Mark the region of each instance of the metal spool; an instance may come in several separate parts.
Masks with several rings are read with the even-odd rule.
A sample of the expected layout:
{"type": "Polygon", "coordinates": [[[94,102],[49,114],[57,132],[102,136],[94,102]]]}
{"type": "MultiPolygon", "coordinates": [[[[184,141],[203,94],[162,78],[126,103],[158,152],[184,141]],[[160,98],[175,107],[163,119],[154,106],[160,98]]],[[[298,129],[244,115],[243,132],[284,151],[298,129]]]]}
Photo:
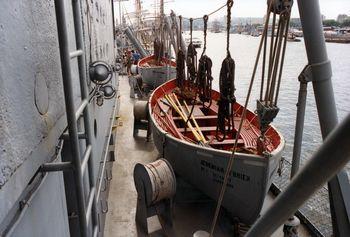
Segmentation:
{"type": "Polygon", "coordinates": [[[134,182],[138,192],[141,191],[138,187],[143,183],[146,199],[146,204],[149,206],[158,202],[164,199],[168,199],[172,197],[176,192],[176,180],[174,172],[169,162],[164,159],[160,159],[156,161],[145,165],[139,163],[135,165],[134,172],[134,182]]]}
{"type": "Polygon", "coordinates": [[[137,101],[134,106],[134,118],[136,121],[147,120],[148,120],[148,101],[137,101]]]}
{"type": "Polygon", "coordinates": [[[137,75],[139,73],[138,70],[138,66],[136,65],[131,65],[131,69],[130,70],[132,75],[137,75]]]}

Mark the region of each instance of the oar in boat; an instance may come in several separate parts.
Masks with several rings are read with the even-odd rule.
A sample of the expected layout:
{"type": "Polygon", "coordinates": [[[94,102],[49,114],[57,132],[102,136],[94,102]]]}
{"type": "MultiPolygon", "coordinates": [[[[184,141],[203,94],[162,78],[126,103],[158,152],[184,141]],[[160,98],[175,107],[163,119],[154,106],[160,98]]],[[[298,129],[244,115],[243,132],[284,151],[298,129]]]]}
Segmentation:
{"type": "Polygon", "coordinates": [[[198,142],[202,142],[202,139],[195,129],[193,127],[191,123],[190,122],[186,123],[187,119],[187,116],[184,114],[183,114],[181,110],[172,99],[170,96],[165,94],[166,95],[164,95],[167,100],[179,115],[189,128],[198,142]]]}
{"type": "MultiPolygon", "coordinates": [[[[156,102],[160,110],[165,116],[166,120],[167,118],[168,124],[165,120],[159,113],[158,115],[159,117],[162,121],[164,125],[165,126],[176,136],[181,139],[183,138],[183,135],[179,132],[175,126],[171,121],[172,121],[167,112],[164,111],[161,106],[158,100],[156,102]]],[[[167,105],[170,107],[171,107],[171,105],[167,105]]]]}
{"type": "MultiPolygon", "coordinates": [[[[196,128],[198,133],[202,139],[202,140],[205,144],[207,142],[200,128],[193,115],[191,115],[191,118],[196,128]]],[[[172,94],[174,97],[176,101],[180,106],[181,110],[182,108],[182,107],[176,95],[177,94],[172,93],[172,94]]],[[[190,111],[185,100],[183,100],[183,101],[188,112],[190,115],[190,111]]],[[[183,109],[182,112],[184,113],[183,109]]],[[[188,117],[187,118],[188,120],[188,117]]]]}
{"type": "MultiPolygon", "coordinates": [[[[191,114],[191,118],[197,129],[197,130],[202,138],[204,142],[204,143],[208,143],[207,142],[198,124],[193,115],[194,114],[191,114]]],[[[183,100],[183,101],[188,113],[190,114],[191,113],[189,108],[185,100],[183,100]]]]}

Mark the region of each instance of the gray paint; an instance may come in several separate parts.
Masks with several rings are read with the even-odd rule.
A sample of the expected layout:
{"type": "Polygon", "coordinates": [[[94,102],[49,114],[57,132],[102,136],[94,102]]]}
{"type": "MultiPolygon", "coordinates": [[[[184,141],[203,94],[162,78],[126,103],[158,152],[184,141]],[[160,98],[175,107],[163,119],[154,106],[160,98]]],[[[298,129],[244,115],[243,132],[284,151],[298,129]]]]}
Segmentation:
{"type": "Polygon", "coordinates": [[[35,237],[48,236],[49,232],[51,237],[61,237],[70,236],[68,227],[67,212],[62,174],[58,172],[47,174],[37,192],[33,196],[31,201],[27,203],[27,209],[23,212],[21,217],[10,236],[17,237],[25,236],[28,237],[35,237]],[[47,210],[49,211],[42,211],[47,210]]]}
{"type": "Polygon", "coordinates": [[[0,134],[0,188],[4,185],[15,171],[29,156],[47,136],[49,131],[64,113],[63,97],[59,63],[58,50],[55,28],[54,11],[52,3],[45,1],[5,1],[2,5],[0,16],[1,32],[0,57],[0,98],[1,102],[0,109],[0,134]],[[45,115],[41,115],[37,110],[35,103],[34,93],[35,89],[35,81],[38,76],[45,78],[47,84],[49,96],[49,109],[45,115]]]}
{"type": "MultiPolygon", "coordinates": [[[[66,121],[57,33],[54,4],[54,0],[27,1],[15,0],[3,2],[0,11],[0,71],[0,195],[0,224],[17,201],[22,192],[41,164],[48,162],[53,154],[60,135],[66,126],[66,121]]],[[[82,1],[84,36],[87,63],[90,63],[90,44],[89,40],[91,36],[91,61],[102,60],[110,64],[114,62],[115,54],[113,36],[111,1],[107,0],[82,1]],[[88,15],[91,27],[88,31],[88,15]],[[88,13],[86,3],[90,4],[88,13]]],[[[97,170],[108,144],[110,121],[113,116],[113,110],[114,100],[105,100],[103,107],[97,106],[94,101],[89,105],[92,112],[92,132],[94,124],[96,118],[97,134],[95,141],[97,149],[93,151],[95,158],[94,162],[97,170]]],[[[75,44],[71,0],[66,0],[70,51],[75,50],[75,44]]],[[[51,213],[50,203],[66,201],[61,191],[57,188],[50,191],[54,197],[46,196],[48,203],[44,203],[38,210],[49,210],[42,215],[51,213]]],[[[77,60],[73,59],[72,66],[73,84],[77,107],[80,100],[77,60]]],[[[34,231],[29,225],[23,225],[22,234],[34,231]]],[[[60,185],[59,176],[53,175],[53,181],[48,186],[55,184],[60,185]]],[[[118,78],[116,74],[111,83],[115,86],[118,78]]],[[[36,215],[34,210],[29,216],[36,215]]],[[[90,83],[90,89],[94,86],[90,83]]],[[[95,179],[97,182],[97,171],[95,179]]]]}

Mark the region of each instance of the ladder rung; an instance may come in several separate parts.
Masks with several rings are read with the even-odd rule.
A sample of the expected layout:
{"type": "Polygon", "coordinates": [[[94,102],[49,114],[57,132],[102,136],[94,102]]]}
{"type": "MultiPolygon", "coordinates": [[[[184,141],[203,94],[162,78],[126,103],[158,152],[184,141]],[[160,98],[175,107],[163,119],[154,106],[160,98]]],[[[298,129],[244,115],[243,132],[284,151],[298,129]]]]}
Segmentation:
{"type": "Polygon", "coordinates": [[[78,120],[80,116],[83,112],[85,108],[88,104],[88,100],[86,99],[84,99],[76,112],[75,116],[76,120],[78,120]]]}
{"type": "Polygon", "coordinates": [[[89,223],[92,207],[94,198],[95,198],[95,187],[94,187],[92,188],[91,188],[89,196],[88,203],[86,210],[86,222],[89,223]]]}
{"type": "Polygon", "coordinates": [[[69,54],[71,59],[79,56],[83,55],[84,51],[80,49],[81,50],[77,50],[75,51],[69,53],[71,54],[69,54]]]}
{"type": "MultiPolygon", "coordinates": [[[[78,138],[81,139],[86,139],[86,134],[82,132],[79,132],[78,134],[78,138]]],[[[70,139],[69,138],[69,134],[67,133],[63,133],[60,138],[66,140],[70,139]]]]}
{"type": "Polygon", "coordinates": [[[48,172],[63,171],[72,170],[73,168],[73,166],[71,162],[60,162],[56,163],[48,163],[41,165],[41,169],[39,169],[43,172],[48,172]]]}
{"type": "Polygon", "coordinates": [[[86,169],[88,161],[89,160],[92,148],[92,146],[90,145],[88,145],[85,151],[82,162],[81,166],[82,176],[84,176],[84,173],[86,169]]]}

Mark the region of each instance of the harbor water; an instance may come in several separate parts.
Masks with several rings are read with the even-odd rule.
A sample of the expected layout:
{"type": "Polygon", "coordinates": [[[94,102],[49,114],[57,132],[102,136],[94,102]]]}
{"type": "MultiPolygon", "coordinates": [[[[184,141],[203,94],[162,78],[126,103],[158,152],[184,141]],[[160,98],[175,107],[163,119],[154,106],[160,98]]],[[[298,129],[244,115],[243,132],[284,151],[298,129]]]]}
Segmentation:
{"type": "MultiPolygon", "coordinates": [[[[287,46],[283,73],[278,103],[280,111],[273,123],[274,126],[278,128],[283,135],[286,141],[286,147],[284,153],[284,157],[287,161],[291,161],[293,148],[294,131],[299,85],[298,76],[307,63],[307,58],[303,38],[301,42],[288,42],[287,46]]],[[[236,64],[235,76],[236,96],[238,102],[244,104],[247,94],[248,87],[250,82],[259,44],[261,37],[254,37],[246,35],[230,34],[230,49],[231,55],[236,64]]],[[[350,44],[346,44],[326,43],[329,58],[332,64],[333,74],[332,80],[339,120],[340,122],[350,110],[349,94],[350,90],[350,44]]],[[[306,161],[322,142],[315,101],[311,82],[308,86],[308,91],[304,131],[303,138],[301,164],[306,161]]],[[[206,54],[212,59],[213,63],[212,71],[214,79],[213,84],[213,88],[218,90],[219,86],[219,75],[222,61],[226,56],[226,33],[213,33],[209,32],[207,36],[207,47],[206,54]]],[[[255,110],[256,106],[256,101],[259,97],[260,93],[261,71],[261,63],[255,78],[252,94],[249,103],[250,110],[255,110]]],[[[194,31],[193,36],[203,40],[203,32],[199,31],[194,31]]],[[[196,50],[200,57],[204,47],[196,50]]],[[[347,167],[348,176],[350,174],[350,163],[347,167]]]]}

